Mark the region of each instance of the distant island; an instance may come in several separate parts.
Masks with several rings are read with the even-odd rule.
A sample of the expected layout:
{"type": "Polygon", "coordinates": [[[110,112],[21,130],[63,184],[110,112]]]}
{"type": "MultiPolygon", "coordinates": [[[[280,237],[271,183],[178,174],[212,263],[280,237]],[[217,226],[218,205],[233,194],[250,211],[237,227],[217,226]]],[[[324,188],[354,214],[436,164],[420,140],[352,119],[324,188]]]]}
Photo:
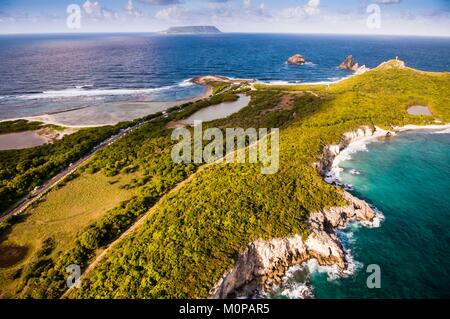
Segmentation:
{"type": "Polygon", "coordinates": [[[177,27],[170,27],[170,28],[166,30],[161,32],[161,34],[217,34],[222,33],[219,29],[214,26],[181,26],[177,27]]]}

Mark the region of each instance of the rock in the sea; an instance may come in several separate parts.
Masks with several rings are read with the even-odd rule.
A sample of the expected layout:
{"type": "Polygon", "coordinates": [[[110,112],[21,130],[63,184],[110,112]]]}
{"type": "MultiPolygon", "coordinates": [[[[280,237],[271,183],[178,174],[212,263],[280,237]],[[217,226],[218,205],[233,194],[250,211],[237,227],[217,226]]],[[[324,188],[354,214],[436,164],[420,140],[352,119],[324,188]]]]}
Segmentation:
{"type": "Polygon", "coordinates": [[[354,60],[352,55],[349,55],[345,60],[345,61],[340,64],[339,68],[343,70],[351,70],[356,71],[359,67],[358,63],[354,60]]]}
{"type": "Polygon", "coordinates": [[[287,62],[288,64],[297,65],[304,64],[306,61],[304,57],[305,56],[299,55],[301,54],[297,54],[290,57],[287,62]]]}

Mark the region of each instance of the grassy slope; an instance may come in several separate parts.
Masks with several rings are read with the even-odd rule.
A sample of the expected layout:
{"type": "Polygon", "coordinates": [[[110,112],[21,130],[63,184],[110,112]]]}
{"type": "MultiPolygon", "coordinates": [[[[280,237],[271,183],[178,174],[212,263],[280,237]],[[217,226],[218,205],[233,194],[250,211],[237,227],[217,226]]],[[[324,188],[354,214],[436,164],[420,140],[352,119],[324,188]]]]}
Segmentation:
{"type": "Polygon", "coordinates": [[[2,294],[12,294],[17,283],[11,280],[14,273],[26,265],[36,261],[37,255],[47,238],[53,238],[56,247],[49,257],[55,257],[60,252],[69,248],[70,244],[77,233],[99,218],[103,214],[116,206],[121,202],[130,198],[135,192],[120,187],[129,183],[131,179],[138,176],[137,174],[127,175],[110,179],[100,172],[94,175],[85,174],[48,193],[40,203],[33,208],[28,209],[24,214],[26,217],[23,222],[17,224],[8,235],[6,240],[0,242],[0,247],[5,249],[11,244],[15,245],[26,246],[28,250],[27,256],[20,262],[12,267],[0,268],[0,283],[2,294]]]}
{"type": "MultiPolygon", "coordinates": [[[[120,123],[115,126],[108,126],[96,128],[82,129],[75,133],[64,137],[64,138],[53,143],[31,148],[18,150],[8,150],[0,151],[0,214],[4,213],[16,203],[32,192],[35,187],[50,179],[74,162],[82,157],[90,151],[96,145],[103,141],[108,137],[118,132],[121,127],[125,127],[131,122],[125,123],[120,123]]],[[[2,233],[2,223],[0,223],[0,233],[2,233]]]]}
{"type": "MultiPolygon", "coordinates": [[[[164,128],[168,122],[185,117],[204,107],[226,101],[234,100],[238,97],[231,93],[225,93],[208,99],[193,103],[189,103],[172,109],[171,115],[166,118],[147,123],[141,128],[122,138],[112,145],[98,152],[95,156],[84,168],[85,172],[94,173],[100,170],[106,175],[116,179],[138,171],[140,176],[128,183],[127,188],[134,189],[137,195],[130,200],[122,202],[110,210],[100,215],[100,218],[93,219],[76,233],[71,233],[63,250],[58,254],[36,257],[32,263],[26,263],[22,272],[14,277],[16,266],[9,267],[3,272],[7,275],[0,284],[0,291],[4,289],[4,285],[11,283],[11,287],[19,287],[12,296],[17,297],[54,298],[61,296],[65,290],[66,266],[73,263],[79,264],[83,268],[106,246],[132,225],[137,218],[148,210],[155,202],[161,196],[183,180],[196,169],[196,165],[190,164],[175,164],[171,159],[170,152],[174,142],[170,140],[171,130],[164,128]]],[[[75,202],[82,197],[89,196],[89,189],[74,190],[72,197],[75,202]]],[[[114,185],[104,184],[101,192],[114,196],[114,185]]],[[[13,222],[13,232],[17,227],[26,228],[26,225],[20,226],[21,220],[13,222]]],[[[110,197],[111,203],[117,204],[116,198],[110,197]]],[[[86,210],[88,204],[82,202],[81,207],[86,210]]],[[[9,243],[13,245],[18,243],[11,239],[9,243]]],[[[67,220],[63,225],[67,226],[71,221],[67,220]]],[[[83,180],[90,177],[83,175],[83,180]]]]}
{"type": "Polygon", "coordinates": [[[129,238],[95,270],[74,297],[157,298],[206,297],[209,290],[222,274],[233,266],[236,257],[247,243],[257,238],[267,239],[307,231],[304,221],[309,212],[324,207],[339,204],[342,200],[337,190],[323,182],[312,165],[326,144],[338,142],[344,132],[357,128],[362,125],[378,125],[382,127],[393,125],[430,123],[433,119],[407,115],[406,110],[409,105],[419,103],[428,105],[437,118],[450,122],[449,74],[430,74],[417,72],[409,69],[378,69],[342,82],[333,86],[282,87],[272,88],[270,92],[265,88],[254,94],[251,106],[223,121],[217,121],[213,124],[224,127],[262,127],[281,126],[280,170],[278,174],[267,176],[259,174],[259,167],[252,165],[216,165],[205,170],[178,192],[163,200],[160,206],[136,234],[129,238]],[[296,94],[293,109],[273,112],[269,109],[280,100],[280,94],[272,89],[296,94]]]}

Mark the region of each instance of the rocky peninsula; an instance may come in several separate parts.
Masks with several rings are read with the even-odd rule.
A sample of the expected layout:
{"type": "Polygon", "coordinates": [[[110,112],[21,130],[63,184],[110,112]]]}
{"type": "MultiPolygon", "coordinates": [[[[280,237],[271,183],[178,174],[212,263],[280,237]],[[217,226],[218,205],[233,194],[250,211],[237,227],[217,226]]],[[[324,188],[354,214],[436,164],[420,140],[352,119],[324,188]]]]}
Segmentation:
{"type": "Polygon", "coordinates": [[[311,213],[309,219],[310,233],[306,239],[297,234],[286,238],[279,238],[268,241],[257,240],[247,245],[244,252],[240,254],[234,268],[223,276],[210,292],[210,298],[234,298],[244,296],[263,296],[275,284],[281,283],[282,278],[288,268],[295,265],[299,265],[313,258],[317,260],[320,265],[327,266],[337,265],[341,271],[347,268],[347,261],[344,249],[335,232],[335,228],[344,228],[349,221],[357,221],[369,226],[377,222],[377,213],[365,202],[344,191],[343,196],[350,204],[340,207],[334,207],[311,213]]]}
{"type": "MultiPolygon", "coordinates": [[[[342,191],[343,198],[347,201],[348,205],[324,209],[310,214],[309,219],[309,235],[305,238],[298,234],[285,238],[278,238],[268,241],[258,240],[250,243],[239,256],[234,268],[226,273],[222,277],[210,291],[210,298],[234,298],[244,296],[263,296],[275,284],[281,283],[282,278],[288,268],[296,265],[300,265],[310,259],[316,259],[320,265],[325,266],[335,265],[343,272],[347,267],[347,261],[346,254],[342,245],[336,234],[335,229],[344,228],[351,220],[369,227],[379,225],[380,217],[368,203],[355,197],[348,192],[342,191]]],[[[355,131],[346,133],[339,145],[330,145],[326,147],[315,166],[319,173],[326,178],[332,169],[334,161],[341,151],[353,143],[363,139],[389,136],[394,133],[377,128],[373,132],[368,126],[355,131]]]]}
{"type": "MultiPolygon", "coordinates": [[[[263,297],[270,290],[273,285],[280,284],[287,269],[293,266],[302,264],[311,259],[316,259],[320,266],[336,266],[342,271],[346,271],[348,264],[348,257],[339,239],[336,234],[336,230],[345,228],[352,221],[357,222],[367,227],[375,227],[379,225],[382,216],[365,201],[357,198],[346,191],[342,191],[343,198],[347,201],[348,205],[324,209],[310,214],[309,219],[309,235],[305,238],[298,234],[283,238],[277,238],[269,241],[257,240],[250,243],[239,256],[234,268],[223,275],[210,291],[209,298],[263,297]]],[[[411,129],[446,129],[450,125],[430,125],[421,127],[413,126],[397,127],[392,130],[385,130],[379,127],[372,128],[365,126],[353,131],[344,134],[339,144],[326,146],[315,165],[318,172],[329,183],[338,185],[338,178],[334,173],[340,161],[339,157],[345,151],[359,143],[366,143],[372,140],[394,136],[396,132],[411,129]]]]}

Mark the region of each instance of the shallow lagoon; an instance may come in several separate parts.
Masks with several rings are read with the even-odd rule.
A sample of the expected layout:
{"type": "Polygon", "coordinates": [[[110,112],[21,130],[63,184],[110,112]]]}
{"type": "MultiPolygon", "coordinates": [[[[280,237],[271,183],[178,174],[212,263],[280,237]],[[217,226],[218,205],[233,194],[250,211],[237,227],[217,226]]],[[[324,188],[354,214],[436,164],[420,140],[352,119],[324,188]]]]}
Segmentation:
{"type": "Polygon", "coordinates": [[[199,121],[206,122],[218,119],[226,118],[226,117],[237,112],[248,105],[250,101],[251,97],[246,95],[240,94],[238,100],[231,102],[225,102],[207,107],[196,112],[181,122],[187,125],[193,126],[195,121],[199,121]]]}
{"type": "Polygon", "coordinates": [[[27,131],[23,132],[4,134],[0,134],[0,150],[24,149],[42,145],[47,143],[48,141],[47,139],[39,135],[34,131],[27,131]]]}

